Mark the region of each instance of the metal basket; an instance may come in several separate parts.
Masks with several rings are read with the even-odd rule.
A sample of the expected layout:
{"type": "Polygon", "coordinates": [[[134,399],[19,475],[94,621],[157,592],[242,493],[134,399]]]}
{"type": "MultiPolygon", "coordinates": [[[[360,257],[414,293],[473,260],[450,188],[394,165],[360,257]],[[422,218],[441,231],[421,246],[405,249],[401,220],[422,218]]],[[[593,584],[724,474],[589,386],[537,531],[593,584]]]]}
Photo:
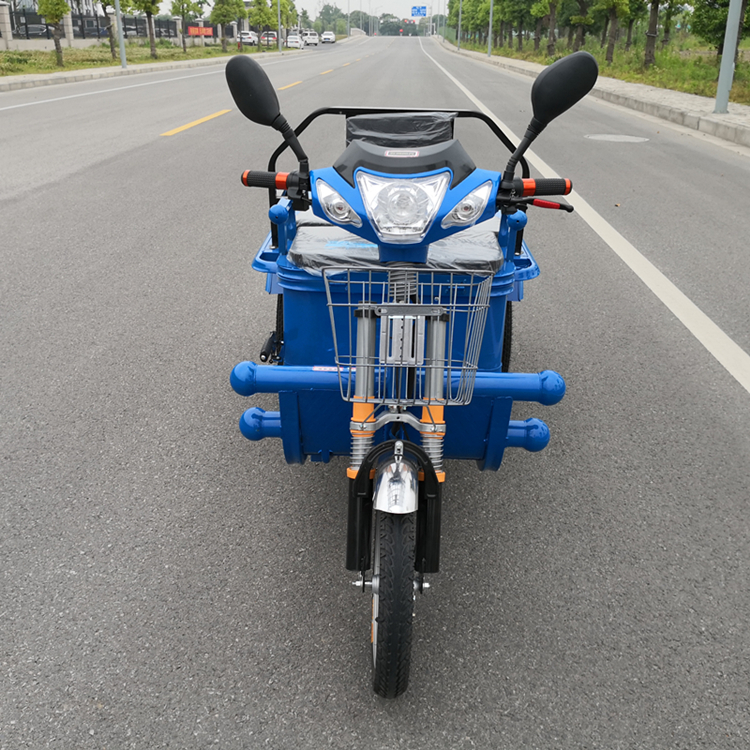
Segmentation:
{"type": "Polygon", "coordinates": [[[490,298],[492,276],[464,272],[428,270],[411,267],[366,267],[354,268],[332,267],[323,271],[342,397],[346,400],[360,400],[375,404],[408,406],[437,404],[446,405],[463,405],[471,401],[479,356],[490,298]]]}

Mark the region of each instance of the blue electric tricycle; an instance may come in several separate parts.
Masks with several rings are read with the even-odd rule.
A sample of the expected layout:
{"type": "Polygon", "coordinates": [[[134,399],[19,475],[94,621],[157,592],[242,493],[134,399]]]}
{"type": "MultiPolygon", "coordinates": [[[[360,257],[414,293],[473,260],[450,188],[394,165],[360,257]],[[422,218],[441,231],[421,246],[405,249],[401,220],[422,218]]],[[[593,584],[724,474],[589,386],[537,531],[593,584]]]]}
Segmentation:
{"type": "Polygon", "coordinates": [[[277,95],[261,66],[248,56],[235,56],[226,67],[227,82],[238,108],[249,120],[278,129],[285,140],[271,157],[267,172],[245,171],[242,184],[269,189],[271,230],[252,266],[266,276],[266,290],[278,298],[276,326],[260,353],[261,365],[243,361],[232,370],[231,385],[238,394],[278,393],[279,412],[250,408],[241,416],[240,431],[247,439],[280,438],[287,462],[328,461],[331,456],[348,456],[348,519],[345,567],[359,575],[355,585],[372,596],[371,639],[374,690],[383,697],[398,697],[408,686],[415,597],[439,567],[442,486],[446,478],[445,458],[474,460],[481,470],[498,470],[506,447],[539,451],[547,445],[550,431],[540,419],[511,420],[513,400],[555,404],[564,396],[565,381],[553,370],[530,374],[509,372],[512,302],[522,300],[524,283],[540,272],[523,238],[528,206],[573,210],[570,205],[539,198],[569,194],[572,183],[563,179],[531,179],[523,153],[548,123],[591,91],[599,71],[593,56],[581,51],[558,61],[539,74],[532,87],[533,118],[520,144],[516,148],[491,118],[479,112],[331,107],[315,111],[294,130],[280,113],[277,95]],[[326,114],[346,117],[348,145],[332,167],[312,171],[298,137],[315,118],[326,114]],[[503,174],[477,168],[454,135],[454,122],[462,117],[482,119],[512,154],[503,174]],[[290,147],[300,163],[298,172],[276,172],[277,157],[290,147]]]}

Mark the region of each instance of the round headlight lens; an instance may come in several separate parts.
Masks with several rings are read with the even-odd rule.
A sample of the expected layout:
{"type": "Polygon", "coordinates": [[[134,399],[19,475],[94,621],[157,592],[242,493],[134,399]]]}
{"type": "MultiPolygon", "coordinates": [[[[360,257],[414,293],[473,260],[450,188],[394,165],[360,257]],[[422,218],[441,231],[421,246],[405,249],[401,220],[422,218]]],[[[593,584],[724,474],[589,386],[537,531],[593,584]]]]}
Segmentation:
{"type": "Polygon", "coordinates": [[[358,227],[362,225],[361,219],[342,196],[333,188],[321,179],[316,180],[316,189],[319,203],[325,214],[329,219],[335,223],[342,224],[351,224],[358,227]]]}
{"type": "Polygon", "coordinates": [[[454,209],[447,214],[441,223],[441,228],[447,228],[453,226],[469,226],[479,219],[485,209],[492,190],[492,184],[489,180],[463,198],[454,209]]]}

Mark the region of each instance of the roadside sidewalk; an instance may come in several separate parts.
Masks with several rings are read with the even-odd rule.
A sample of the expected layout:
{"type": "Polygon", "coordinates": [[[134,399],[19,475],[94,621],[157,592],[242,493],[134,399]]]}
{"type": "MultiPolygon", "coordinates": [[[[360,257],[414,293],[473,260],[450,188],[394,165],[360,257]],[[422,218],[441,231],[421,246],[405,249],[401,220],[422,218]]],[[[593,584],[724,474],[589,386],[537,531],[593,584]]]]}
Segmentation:
{"type": "MultiPolygon", "coordinates": [[[[124,69],[119,65],[106,67],[56,72],[52,73],[9,76],[0,76],[0,92],[43,86],[124,76],[156,72],[167,70],[177,70],[208,66],[224,63],[231,56],[218,56],[213,58],[155,63],[130,64],[124,69]]],[[[280,56],[280,52],[265,52],[257,56],[263,59],[280,56]]]]}
{"type": "MultiPolygon", "coordinates": [[[[600,75],[591,95],[612,103],[645,113],[743,146],[750,147],[750,106],[730,103],[728,114],[714,114],[715,99],[653,87],[648,85],[625,82],[600,75]]],[[[540,64],[492,55],[490,59],[485,53],[463,50],[456,50],[455,46],[443,40],[441,45],[446,49],[481,62],[535,78],[546,67],[540,64]]]]}

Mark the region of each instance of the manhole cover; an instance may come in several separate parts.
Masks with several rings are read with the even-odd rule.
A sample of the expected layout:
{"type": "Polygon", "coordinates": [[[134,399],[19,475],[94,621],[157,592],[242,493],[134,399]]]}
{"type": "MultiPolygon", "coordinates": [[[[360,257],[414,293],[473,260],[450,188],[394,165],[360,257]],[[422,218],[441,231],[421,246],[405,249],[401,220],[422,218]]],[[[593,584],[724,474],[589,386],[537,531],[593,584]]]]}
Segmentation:
{"type": "Polygon", "coordinates": [[[617,134],[591,134],[584,137],[595,140],[615,142],[632,143],[648,142],[649,138],[617,134]]]}

